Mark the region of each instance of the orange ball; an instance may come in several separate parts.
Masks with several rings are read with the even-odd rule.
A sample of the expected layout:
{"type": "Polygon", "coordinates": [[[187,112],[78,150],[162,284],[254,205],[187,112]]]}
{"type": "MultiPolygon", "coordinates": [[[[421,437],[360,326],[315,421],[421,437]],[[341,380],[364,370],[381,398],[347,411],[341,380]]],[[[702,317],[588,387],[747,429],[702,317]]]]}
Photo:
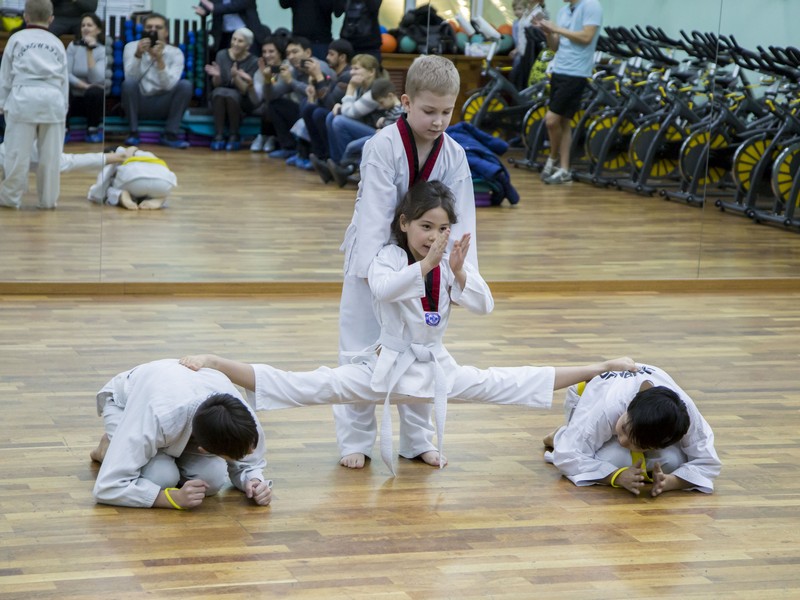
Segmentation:
{"type": "Polygon", "coordinates": [[[512,35],[513,29],[511,24],[503,24],[496,28],[499,33],[502,34],[512,35]]]}
{"type": "Polygon", "coordinates": [[[397,49],[398,43],[395,37],[388,33],[382,33],[382,43],[380,49],[382,53],[394,53],[397,49]]]}

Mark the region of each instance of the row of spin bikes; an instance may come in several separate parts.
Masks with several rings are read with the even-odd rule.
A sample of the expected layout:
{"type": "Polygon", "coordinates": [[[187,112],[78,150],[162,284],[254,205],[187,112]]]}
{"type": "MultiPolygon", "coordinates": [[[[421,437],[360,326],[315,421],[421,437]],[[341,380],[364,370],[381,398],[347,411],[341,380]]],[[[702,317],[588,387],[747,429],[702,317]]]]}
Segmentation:
{"type": "MultiPolygon", "coordinates": [[[[741,47],[733,36],[680,31],[681,39],[670,39],[661,28],[636,26],[631,29],[607,26],[597,45],[595,74],[590,80],[581,107],[572,120],[571,162],[574,180],[649,195],[657,193],[666,198],[701,207],[710,198],[718,208],[747,216],[757,222],[773,223],[793,228],[800,228],[800,50],[794,47],[758,46],[756,51],[741,47]]],[[[548,84],[546,80],[519,91],[492,61],[492,53],[486,58],[486,85],[469,96],[462,109],[462,119],[481,129],[507,139],[520,135],[525,147],[525,158],[511,161],[515,166],[541,171],[550,151],[544,117],[547,111],[548,84]]]]}

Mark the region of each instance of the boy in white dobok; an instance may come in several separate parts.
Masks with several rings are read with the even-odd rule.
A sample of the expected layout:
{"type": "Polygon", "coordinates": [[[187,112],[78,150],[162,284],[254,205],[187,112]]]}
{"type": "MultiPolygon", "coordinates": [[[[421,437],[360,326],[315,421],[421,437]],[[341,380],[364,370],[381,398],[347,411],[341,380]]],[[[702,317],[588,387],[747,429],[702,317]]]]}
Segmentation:
{"type": "MultiPolygon", "coordinates": [[[[454,64],[446,58],[429,55],[415,58],[407,73],[405,91],[400,99],[406,114],[394,124],[378,131],[364,146],[360,169],[361,177],[353,216],[341,248],[344,253],[344,280],[340,305],[339,342],[339,365],[347,364],[379,339],[380,327],[372,310],[372,298],[367,278],[370,265],[381,249],[391,238],[391,226],[397,205],[411,186],[418,181],[439,180],[454,194],[457,220],[453,225],[452,238],[458,241],[466,232],[472,235],[466,262],[478,270],[474,195],[471,174],[463,148],[444,132],[451,120],[460,86],[460,77],[454,64]]],[[[372,452],[377,433],[374,405],[333,406],[342,466],[361,469],[372,452]]],[[[446,463],[446,458],[440,457],[433,441],[434,432],[429,405],[401,405],[397,406],[400,417],[400,455],[406,458],[417,458],[434,466],[446,463]]]]}
{"type": "Polygon", "coordinates": [[[567,424],[544,438],[544,445],[554,449],[545,453],[545,460],[554,464],[563,475],[578,486],[601,484],[624,489],[638,496],[646,484],[651,484],[650,493],[654,497],[671,490],[695,490],[710,494],[713,490],[713,480],[719,475],[721,464],[714,447],[714,433],[691,399],[665,371],[653,366],[640,364],[635,372],[608,372],[568,390],[565,405],[567,424]]]}
{"type": "Polygon", "coordinates": [[[39,209],[52,209],[56,207],[60,191],[60,157],[63,146],[69,91],[67,56],[63,43],[47,29],[53,18],[51,0],[26,0],[24,12],[26,28],[12,35],[6,45],[0,66],[0,107],[6,119],[4,172],[6,177],[0,185],[0,206],[18,209],[26,189],[34,141],[38,142],[39,160],[36,174],[39,209]]]}
{"type": "Polygon", "coordinates": [[[115,376],[97,393],[97,411],[103,417],[105,433],[89,457],[101,464],[93,491],[94,498],[99,503],[128,507],[185,509],[199,506],[205,497],[215,495],[229,481],[257,505],[266,506],[271,502],[271,481],[264,479],[264,433],[253,411],[226,377],[215,371],[192,372],[179,365],[177,360],[166,359],[143,364],[115,376]]]}

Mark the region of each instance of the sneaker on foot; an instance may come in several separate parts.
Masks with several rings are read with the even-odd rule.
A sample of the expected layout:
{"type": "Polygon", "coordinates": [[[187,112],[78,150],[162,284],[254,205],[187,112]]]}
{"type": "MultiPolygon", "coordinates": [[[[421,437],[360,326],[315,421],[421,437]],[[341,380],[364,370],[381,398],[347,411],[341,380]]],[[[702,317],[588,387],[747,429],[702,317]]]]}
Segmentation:
{"type": "Polygon", "coordinates": [[[226,142],[223,136],[217,135],[212,141],[209,148],[213,151],[220,151],[225,150],[226,142]]]}
{"type": "Polygon", "coordinates": [[[333,180],[332,174],[325,161],[319,158],[315,154],[311,153],[309,157],[312,166],[316,171],[319,175],[322,181],[326,184],[333,180]]]}
{"type": "Polygon", "coordinates": [[[271,153],[277,149],[277,141],[274,136],[270,136],[265,139],[263,148],[263,152],[267,153],[271,153]]]}
{"type": "Polygon", "coordinates": [[[347,184],[349,176],[353,174],[355,170],[353,166],[343,166],[337,163],[332,159],[329,158],[326,162],[333,178],[339,187],[343,187],[347,184]]]}
{"type": "Polygon", "coordinates": [[[251,144],[249,149],[253,152],[258,152],[263,151],[264,147],[265,140],[265,136],[261,134],[258,134],[251,144]]]}
{"type": "Polygon", "coordinates": [[[286,159],[296,154],[296,152],[292,150],[282,149],[277,149],[269,152],[268,157],[276,159],[286,159]]]}
{"type": "Polygon", "coordinates": [[[314,167],[310,159],[298,157],[295,162],[295,166],[300,169],[308,171],[313,171],[314,167]]]}
{"type": "Polygon", "coordinates": [[[551,176],[556,168],[555,162],[552,158],[548,158],[542,170],[541,175],[542,181],[546,178],[551,176]]]}
{"type": "Polygon", "coordinates": [[[128,137],[126,138],[125,143],[126,146],[139,146],[141,143],[141,139],[137,131],[131,131],[128,137]]]}
{"type": "Polygon", "coordinates": [[[549,184],[564,184],[571,183],[573,180],[570,172],[562,168],[558,168],[551,176],[544,178],[544,183],[549,184]]]}
{"type": "Polygon", "coordinates": [[[85,138],[86,143],[102,143],[104,140],[103,131],[98,129],[89,129],[85,138]]]}
{"type": "Polygon", "coordinates": [[[179,139],[176,134],[165,133],[160,136],[159,144],[177,149],[185,149],[189,147],[189,141],[179,139]]]}
{"type": "Polygon", "coordinates": [[[231,136],[228,141],[225,147],[225,151],[239,151],[241,148],[241,142],[238,136],[231,136]]]}

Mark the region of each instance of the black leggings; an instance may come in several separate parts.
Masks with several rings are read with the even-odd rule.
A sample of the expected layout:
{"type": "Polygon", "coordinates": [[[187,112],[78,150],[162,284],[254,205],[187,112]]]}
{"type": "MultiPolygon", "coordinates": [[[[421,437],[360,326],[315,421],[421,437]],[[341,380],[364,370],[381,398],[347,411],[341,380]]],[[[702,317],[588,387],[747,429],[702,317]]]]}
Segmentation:
{"type": "Polygon", "coordinates": [[[69,104],[69,112],[68,117],[85,117],[89,128],[97,128],[101,125],[104,115],[105,91],[103,87],[92,86],[84,90],[84,96],[77,96],[70,93],[69,104]]]}
{"type": "Polygon", "coordinates": [[[242,119],[248,109],[252,110],[252,105],[248,98],[242,96],[239,91],[231,88],[217,88],[212,93],[211,99],[214,119],[215,135],[219,137],[224,134],[226,119],[229,126],[229,135],[238,137],[242,119]]]}

